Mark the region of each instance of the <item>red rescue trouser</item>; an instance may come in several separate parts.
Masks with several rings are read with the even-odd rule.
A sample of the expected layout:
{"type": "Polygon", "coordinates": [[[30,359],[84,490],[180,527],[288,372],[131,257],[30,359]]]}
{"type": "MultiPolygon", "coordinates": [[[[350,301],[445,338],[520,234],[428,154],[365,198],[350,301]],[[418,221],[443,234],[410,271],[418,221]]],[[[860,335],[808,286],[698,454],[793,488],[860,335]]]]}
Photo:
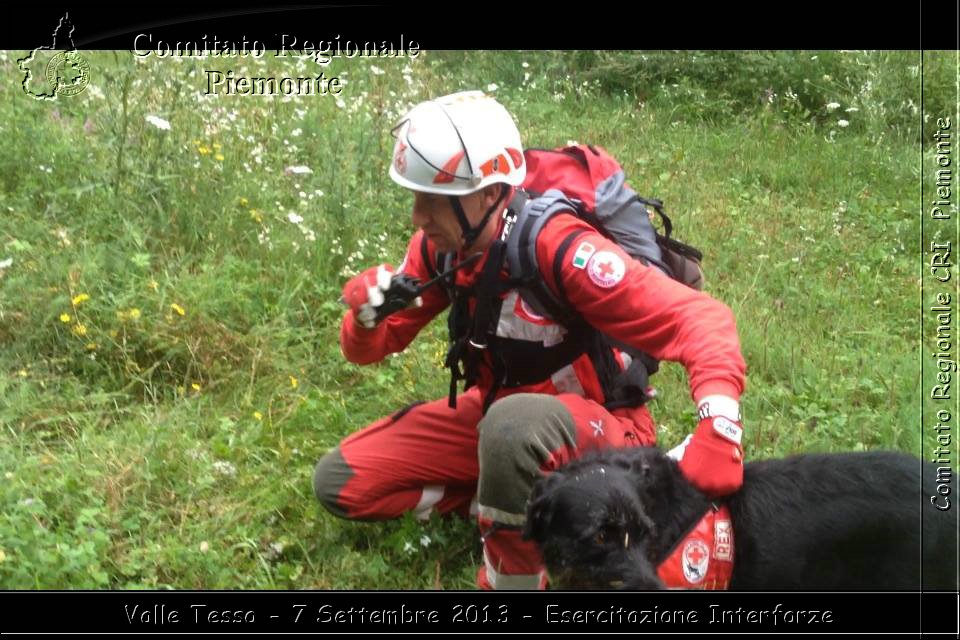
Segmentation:
{"type": "Polygon", "coordinates": [[[327,509],[341,517],[362,520],[390,519],[412,510],[418,518],[427,519],[431,512],[477,515],[484,543],[484,564],[477,575],[480,588],[532,589],[543,588],[546,582],[541,559],[534,542],[521,540],[520,531],[525,521],[525,505],[533,484],[538,478],[593,448],[651,445],[655,442],[655,425],[646,407],[608,411],[597,403],[576,395],[515,394],[496,401],[484,417],[480,392],[474,387],[459,396],[456,409],[450,409],[445,399],[415,405],[377,421],[350,436],[318,462],[314,483],[317,496],[327,509]]]}

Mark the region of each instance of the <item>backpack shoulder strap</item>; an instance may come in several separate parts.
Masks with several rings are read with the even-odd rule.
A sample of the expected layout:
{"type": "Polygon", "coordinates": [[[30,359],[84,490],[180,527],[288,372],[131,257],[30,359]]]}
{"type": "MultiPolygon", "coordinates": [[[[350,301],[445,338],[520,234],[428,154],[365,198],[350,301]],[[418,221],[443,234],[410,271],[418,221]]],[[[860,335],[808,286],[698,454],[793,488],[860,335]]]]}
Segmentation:
{"type": "MultiPolygon", "coordinates": [[[[565,301],[554,294],[546,284],[542,275],[536,252],[537,239],[548,221],[557,214],[568,211],[578,212],[578,202],[569,199],[559,190],[552,189],[533,199],[520,190],[510,205],[511,213],[516,218],[507,238],[506,255],[511,277],[519,286],[520,294],[536,313],[549,317],[563,324],[569,324],[578,317],[565,301]]],[[[565,253],[574,238],[566,238],[561,245],[561,253],[565,253]]]]}

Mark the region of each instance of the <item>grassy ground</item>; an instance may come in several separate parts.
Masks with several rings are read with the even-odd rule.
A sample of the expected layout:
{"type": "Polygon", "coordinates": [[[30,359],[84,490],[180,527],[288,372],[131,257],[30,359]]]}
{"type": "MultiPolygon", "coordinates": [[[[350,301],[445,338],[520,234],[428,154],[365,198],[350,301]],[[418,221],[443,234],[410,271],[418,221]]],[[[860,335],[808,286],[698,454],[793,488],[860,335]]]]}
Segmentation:
{"type": "MultiPolygon", "coordinates": [[[[918,191],[921,156],[915,141],[858,127],[861,110],[827,109],[816,120],[800,120],[774,101],[744,116],[709,120],[688,116],[697,97],[664,94],[645,102],[629,90],[609,90],[596,81],[555,77],[544,56],[423,54],[415,60],[337,61],[324,71],[347,80],[342,97],[203,97],[206,68],[232,68],[237,75],[306,75],[319,70],[310,60],[135,60],[128,54],[88,52],[92,86],[76,98],[34,102],[21,92],[15,52],[0,54],[0,165],[0,260],[13,259],[0,273],[0,582],[3,588],[472,588],[479,547],[473,524],[456,520],[357,524],[335,520],[318,507],[310,487],[315,460],[353,430],[413,400],[444,395],[444,328],[437,321],[404,353],[363,369],[343,361],[337,344],[340,288],[348,275],[383,260],[399,261],[411,229],[409,196],[386,178],[394,122],[413,101],[463,88],[489,88],[515,113],[528,146],[557,146],[571,139],[600,144],[621,159],[636,190],[665,200],[680,238],[705,250],[709,292],[733,307],[750,373],[744,403],[747,455],[755,459],[797,452],[891,448],[920,452],[920,289],[918,191]],[[146,121],[151,114],[169,122],[169,131],[146,121]],[[494,75],[506,63],[514,75],[494,75]]],[[[676,444],[695,424],[682,368],[666,363],[655,379],[662,395],[653,408],[664,445],[676,444]]]]}

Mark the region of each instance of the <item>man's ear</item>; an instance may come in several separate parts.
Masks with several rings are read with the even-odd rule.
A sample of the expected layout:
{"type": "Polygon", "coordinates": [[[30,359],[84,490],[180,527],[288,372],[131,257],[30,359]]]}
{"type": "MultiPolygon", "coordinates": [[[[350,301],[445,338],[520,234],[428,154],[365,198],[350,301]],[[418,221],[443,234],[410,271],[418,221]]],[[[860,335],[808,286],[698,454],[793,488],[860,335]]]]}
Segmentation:
{"type": "Polygon", "coordinates": [[[510,187],[506,184],[502,183],[496,183],[485,186],[482,190],[482,207],[484,211],[493,206],[498,200],[505,196],[510,187]]]}

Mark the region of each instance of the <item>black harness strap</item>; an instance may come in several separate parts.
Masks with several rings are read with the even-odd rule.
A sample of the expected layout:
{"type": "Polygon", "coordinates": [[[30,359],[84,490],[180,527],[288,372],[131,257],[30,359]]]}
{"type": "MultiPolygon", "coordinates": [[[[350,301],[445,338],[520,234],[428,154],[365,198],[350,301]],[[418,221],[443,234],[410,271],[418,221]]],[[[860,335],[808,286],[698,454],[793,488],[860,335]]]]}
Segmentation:
{"type": "MultiPolygon", "coordinates": [[[[451,369],[449,407],[456,408],[457,383],[461,380],[466,380],[465,389],[473,385],[477,379],[482,352],[488,349],[491,336],[495,334],[500,306],[500,295],[511,285],[500,281],[500,274],[504,264],[505,242],[496,239],[487,251],[487,259],[475,288],[477,303],[471,318],[469,312],[469,292],[458,289],[448,325],[451,331],[451,346],[445,365],[451,369]]],[[[504,372],[495,371],[493,386],[485,401],[484,410],[488,406],[502,382],[504,372]]]]}

